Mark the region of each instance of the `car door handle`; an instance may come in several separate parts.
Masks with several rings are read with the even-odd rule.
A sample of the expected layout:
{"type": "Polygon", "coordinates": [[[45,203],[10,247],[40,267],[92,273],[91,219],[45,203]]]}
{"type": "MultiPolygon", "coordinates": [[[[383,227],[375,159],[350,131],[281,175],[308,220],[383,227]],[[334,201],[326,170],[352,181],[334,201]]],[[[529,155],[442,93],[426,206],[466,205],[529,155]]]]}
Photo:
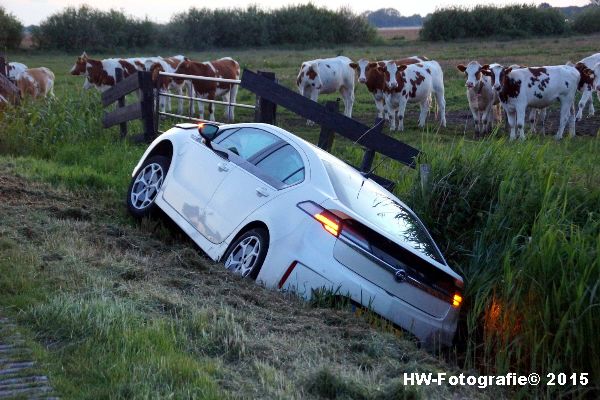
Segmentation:
{"type": "Polygon", "coordinates": [[[261,187],[257,187],[256,189],[256,193],[260,196],[264,197],[268,197],[270,194],[270,193],[267,188],[261,187]]]}
{"type": "Polygon", "coordinates": [[[229,171],[230,167],[225,163],[221,162],[217,164],[217,166],[219,171],[225,172],[229,171]]]}

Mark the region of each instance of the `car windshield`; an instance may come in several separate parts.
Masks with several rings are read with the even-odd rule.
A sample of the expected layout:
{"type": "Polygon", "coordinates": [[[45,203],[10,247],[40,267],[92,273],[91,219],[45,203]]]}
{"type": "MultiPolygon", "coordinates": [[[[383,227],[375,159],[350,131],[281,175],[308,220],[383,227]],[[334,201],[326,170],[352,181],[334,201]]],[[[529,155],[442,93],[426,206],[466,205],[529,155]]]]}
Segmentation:
{"type": "Polygon", "coordinates": [[[263,130],[254,128],[241,128],[228,135],[226,130],[213,141],[218,144],[246,160],[250,158],[271,145],[281,140],[276,136],[269,133],[263,130]]]}
{"type": "Polygon", "coordinates": [[[383,189],[369,179],[365,179],[353,169],[343,164],[336,165],[323,161],[339,200],[346,206],[371,223],[390,235],[389,238],[394,238],[438,262],[444,264],[444,259],[424,226],[413,213],[388,192],[383,189]]]}

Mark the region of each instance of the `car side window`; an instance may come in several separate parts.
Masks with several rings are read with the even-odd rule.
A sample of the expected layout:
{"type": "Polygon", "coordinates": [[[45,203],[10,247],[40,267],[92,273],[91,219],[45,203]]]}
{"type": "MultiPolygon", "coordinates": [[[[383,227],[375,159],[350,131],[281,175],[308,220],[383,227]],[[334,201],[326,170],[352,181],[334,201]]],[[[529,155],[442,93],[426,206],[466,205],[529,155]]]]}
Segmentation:
{"type": "Polygon", "coordinates": [[[261,151],[277,142],[281,141],[281,139],[263,130],[254,128],[241,128],[230,134],[223,134],[218,136],[213,142],[216,143],[244,159],[247,160],[261,151]]]}
{"type": "Polygon", "coordinates": [[[278,149],[261,160],[256,164],[257,168],[261,170],[262,173],[274,179],[287,185],[292,185],[303,181],[305,177],[305,167],[300,154],[289,144],[278,149]]]}

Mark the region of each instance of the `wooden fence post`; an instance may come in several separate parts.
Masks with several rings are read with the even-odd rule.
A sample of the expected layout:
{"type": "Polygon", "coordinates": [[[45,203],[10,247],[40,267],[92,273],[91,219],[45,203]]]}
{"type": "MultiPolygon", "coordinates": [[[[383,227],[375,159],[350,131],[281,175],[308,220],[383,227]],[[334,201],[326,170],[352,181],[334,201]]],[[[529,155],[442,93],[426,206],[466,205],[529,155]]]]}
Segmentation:
{"type": "MultiPolygon", "coordinates": [[[[371,149],[366,149],[363,158],[362,163],[361,161],[360,171],[367,173],[371,171],[371,170],[375,155],[375,151],[371,149]]],[[[381,134],[382,129],[383,125],[383,120],[380,118],[376,118],[374,124],[373,128],[371,128],[371,132],[365,134],[365,135],[374,134],[381,134]]]]}
{"type": "Polygon", "coordinates": [[[4,53],[0,52],[0,74],[5,75],[3,76],[8,76],[7,65],[5,55],[4,53]]]}
{"type": "MultiPolygon", "coordinates": [[[[256,99],[255,118],[255,122],[265,123],[269,124],[276,125],[276,104],[264,98],[257,96],[256,99]]],[[[257,71],[257,74],[266,78],[273,81],[276,81],[275,73],[271,72],[261,71],[257,71]]]]}
{"type": "Polygon", "coordinates": [[[142,95],[141,103],[142,109],[142,118],[144,133],[144,139],[146,142],[150,142],[154,139],[156,135],[154,117],[154,93],[151,73],[146,71],[139,71],[138,73],[140,88],[142,95]]]}
{"type": "MultiPolygon", "coordinates": [[[[321,126],[321,129],[318,142],[318,146],[326,151],[330,152],[333,145],[334,139],[334,131],[330,128],[325,126],[321,126]]],[[[335,101],[326,101],[325,106],[326,110],[331,113],[339,113],[339,98],[335,101]]]]}
{"type": "MultiPolygon", "coordinates": [[[[123,138],[127,135],[128,132],[127,127],[127,121],[120,123],[120,137],[123,138]]],[[[123,77],[123,70],[120,68],[116,68],[115,71],[116,80],[117,84],[122,81],[123,77]]],[[[125,96],[123,96],[118,99],[117,108],[121,108],[125,106],[125,96]]]]}

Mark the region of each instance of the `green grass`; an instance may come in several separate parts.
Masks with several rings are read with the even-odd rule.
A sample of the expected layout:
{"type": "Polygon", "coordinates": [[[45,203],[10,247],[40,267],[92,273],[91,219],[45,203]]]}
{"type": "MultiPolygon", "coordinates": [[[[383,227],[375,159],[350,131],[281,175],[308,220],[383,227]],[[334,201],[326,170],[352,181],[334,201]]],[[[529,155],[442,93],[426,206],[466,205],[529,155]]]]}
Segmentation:
{"type": "MultiPolygon", "coordinates": [[[[57,72],[57,101],[31,103],[0,115],[0,152],[10,175],[20,175],[25,182],[42,181],[96,202],[86,226],[87,245],[66,240],[74,225],[47,224],[49,210],[43,207],[27,217],[34,240],[30,246],[18,246],[27,236],[17,222],[20,210],[2,221],[0,305],[21,311],[15,314],[32,335],[48,343],[58,343],[58,349],[47,347],[49,364],[67,397],[76,397],[68,381],[83,385],[89,393],[123,398],[133,388],[141,393],[188,393],[192,386],[178,387],[178,375],[188,380],[191,368],[198,370],[199,391],[243,397],[290,397],[299,390],[299,397],[400,398],[424,395],[442,397],[449,392],[414,390],[399,385],[398,375],[417,367],[401,363],[405,340],[388,338],[385,327],[367,329],[368,335],[384,335],[387,339],[361,344],[327,342],[321,347],[306,343],[306,337],[285,332],[285,340],[277,340],[277,324],[257,328],[274,310],[261,308],[248,319],[235,308],[246,302],[232,292],[240,282],[220,284],[218,293],[203,287],[200,293],[210,292],[211,310],[197,303],[196,270],[214,284],[213,272],[195,256],[173,259],[161,252],[153,262],[141,243],[153,235],[161,239],[153,245],[179,252],[186,245],[150,220],[135,228],[123,209],[123,197],[131,171],[145,147],[119,140],[117,130],[101,130],[98,93],[81,90],[81,79],[66,75],[74,56],[31,53],[17,59],[32,66],[45,65],[57,72]],[[99,386],[97,375],[80,372],[83,368],[62,370],[56,366],[71,359],[78,365],[114,365],[110,389],[99,386]],[[38,272],[39,265],[57,265],[43,261],[44,254],[56,252],[53,246],[60,247],[61,265],[38,272]],[[132,248],[110,236],[114,229],[136,239],[132,248]],[[311,355],[298,360],[291,356],[294,345],[299,345],[311,355]],[[174,265],[186,278],[172,276],[158,265],[174,265]],[[157,382],[136,386],[153,372],[158,375],[157,382]],[[273,355],[273,345],[264,338],[274,339],[284,356],[273,355]],[[89,345],[101,342],[101,349],[116,349],[107,355],[89,345]],[[142,370],[125,372],[124,365],[139,364],[142,370]],[[171,377],[170,362],[181,366],[181,370],[171,377]],[[152,349],[150,356],[135,351],[145,347],[152,349]],[[384,372],[386,363],[393,363],[392,372],[384,372]],[[287,360],[294,360],[290,372],[285,367],[287,360]],[[354,371],[367,365],[368,373],[354,371]]],[[[556,142],[550,138],[530,135],[525,143],[509,143],[501,132],[476,142],[462,135],[463,126],[439,131],[431,120],[425,131],[416,130],[416,121],[407,120],[407,132],[393,135],[422,150],[432,172],[425,188],[416,172],[396,163],[376,157],[377,174],[397,181],[396,194],[416,211],[430,229],[453,268],[465,277],[466,291],[456,347],[449,350],[451,365],[482,372],[590,372],[589,387],[531,387],[512,394],[554,396],[567,393],[592,396],[599,391],[600,358],[597,287],[600,276],[600,143],[598,137],[579,137],[556,142]]],[[[231,55],[248,68],[274,71],[283,84],[292,88],[298,66],[304,60],[338,54],[381,59],[420,54],[439,60],[444,68],[449,110],[466,110],[463,79],[453,65],[473,59],[532,65],[558,64],[594,53],[594,36],[502,42],[404,43],[398,47],[347,48],[288,51],[278,49],[215,51],[191,54],[192,58],[205,59],[231,55]]],[[[279,109],[278,124],[315,143],[320,129],[306,127],[301,118],[279,109]]],[[[376,116],[370,95],[359,85],[354,115],[368,124],[376,116]]],[[[358,165],[363,151],[338,136],[332,152],[341,158],[358,165]]],[[[331,318],[344,310],[321,310],[328,298],[318,302],[311,324],[331,318]]],[[[447,363],[438,366],[420,352],[409,351],[414,360],[422,357],[428,369],[451,368],[447,363]]],[[[71,196],[47,199],[61,210],[73,208],[71,196]]],[[[253,96],[241,90],[240,101],[253,104],[253,96]]],[[[240,120],[251,120],[251,113],[235,110],[240,120]]],[[[497,392],[481,391],[466,393],[495,397],[497,392]]],[[[319,324],[316,342],[329,330],[319,324]]],[[[129,130],[136,133],[142,128],[136,122],[129,130]]],[[[217,277],[227,282],[228,274],[217,277]]]]}

